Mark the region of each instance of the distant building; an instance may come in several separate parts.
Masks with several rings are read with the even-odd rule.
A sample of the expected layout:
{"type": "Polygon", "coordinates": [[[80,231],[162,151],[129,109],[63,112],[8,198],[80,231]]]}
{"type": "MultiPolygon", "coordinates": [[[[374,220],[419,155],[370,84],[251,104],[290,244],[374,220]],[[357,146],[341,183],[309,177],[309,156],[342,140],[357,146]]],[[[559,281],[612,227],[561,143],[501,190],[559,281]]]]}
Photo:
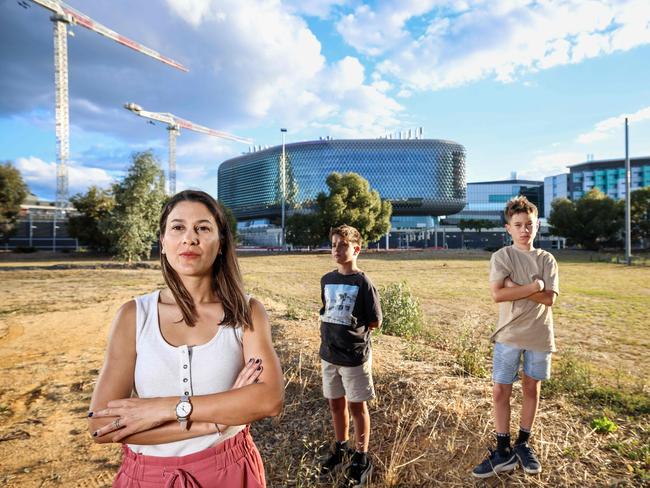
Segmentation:
{"type": "MultiPolygon", "coordinates": [[[[589,161],[569,166],[570,171],[568,181],[568,194],[570,199],[577,200],[592,188],[597,188],[608,196],[614,199],[625,199],[625,159],[620,158],[607,160],[589,161]]],[[[631,181],[630,185],[631,191],[648,186],[650,186],[650,156],[630,158],[631,174],[631,181]]]]}
{"type": "Polygon", "coordinates": [[[68,215],[77,213],[74,207],[67,208],[63,217],[57,215],[57,210],[55,202],[41,199],[30,193],[21,205],[15,233],[9,239],[2,243],[1,247],[5,249],[30,248],[47,250],[78,249],[78,243],[76,239],[69,236],[67,227],[68,215]]]}
{"type": "Polygon", "coordinates": [[[551,205],[552,201],[558,198],[569,198],[569,193],[568,189],[569,181],[569,174],[567,173],[551,176],[544,178],[544,215],[548,218],[551,212],[551,205]]]}
{"type": "MultiPolygon", "coordinates": [[[[466,202],[465,148],[456,142],[415,137],[402,139],[324,139],[286,144],[286,216],[311,210],[319,192],[327,192],[326,177],[333,172],[355,172],[367,179],[373,189],[377,190],[382,198],[391,201],[393,208],[392,228],[397,231],[401,229],[420,230],[426,243],[428,230],[436,226],[439,216],[454,214],[462,209],[466,202]]],[[[282,146],[275,146],[242,155],[223,162],[218,171],[218,198],[232,210],[238,221],[238,231],[245,244],[276,246],[281,243],[280,226],[282,193],[281,164],[282,146]]]]}
{"type": "Polygon", "coordinates": [[[544,182],[535,180],[518,180],[514,172],[512,178],[507,180],[503,180],[480,182],[471,182],[467,184],[467,203],[461,212],[446,218],[445,223],[454,225],[463,220],[489,220],[494,222],[497,227],[503,223],[503,212],[505,205],[511,198],[521,195],[525,196],[538,207],[540,217],[544,217],[544,182]]]}

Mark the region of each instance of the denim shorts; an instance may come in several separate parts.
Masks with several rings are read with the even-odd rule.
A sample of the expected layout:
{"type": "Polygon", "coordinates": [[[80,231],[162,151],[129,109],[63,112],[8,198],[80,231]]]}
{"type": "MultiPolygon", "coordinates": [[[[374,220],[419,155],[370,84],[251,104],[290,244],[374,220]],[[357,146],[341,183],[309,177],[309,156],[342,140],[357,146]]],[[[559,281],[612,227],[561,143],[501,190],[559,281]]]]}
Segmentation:
{"type": "Polygon", "coordinates": [[[542,381],[550,378],[552,352],[538,352],[521,349],[502,343],[496,342],[494,347],[493,356],[493,367],[492,378],[495,383],[504,384],[512,384],[517,380],[522,356],[523,354],[523,370],[526,375],[536,380],[542,381]]]}

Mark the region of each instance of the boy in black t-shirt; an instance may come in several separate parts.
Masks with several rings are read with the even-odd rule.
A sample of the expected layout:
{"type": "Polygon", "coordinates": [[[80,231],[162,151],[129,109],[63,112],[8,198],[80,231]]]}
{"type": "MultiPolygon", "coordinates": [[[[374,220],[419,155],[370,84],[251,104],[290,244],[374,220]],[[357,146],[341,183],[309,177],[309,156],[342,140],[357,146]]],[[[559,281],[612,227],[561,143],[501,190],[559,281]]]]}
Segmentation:
{"type": "Polygon", "coordinates": [[[361,235],[354,227],[343,225],[331,230],[332,254],[337,264],[337,270],[325,274],[321,279],[321,297],[323,306],[320,311],[321,325],[321,343],[320,352],[323,380],[323,393],[329,402],[336,441],[328,457],[321,466],[321,476],[326,477],[345,467],[345,478],[348,485],[354,487],[365,486],[372,472],[372,465],[368,455],[370,428],[370,419],[366,402],[375,397],[371,369],[372,360],[370,334],[373,329],[380,327],[382,318],[381,308],[378,293],[370,280],[357,266],[357,257],[361,250],[361,235]],[[347,446],[349,421],[348,405],[352,414],[355,434],[354,452],[347,446]],[[351,452],[351,463],[346,462],[351,452]]]}

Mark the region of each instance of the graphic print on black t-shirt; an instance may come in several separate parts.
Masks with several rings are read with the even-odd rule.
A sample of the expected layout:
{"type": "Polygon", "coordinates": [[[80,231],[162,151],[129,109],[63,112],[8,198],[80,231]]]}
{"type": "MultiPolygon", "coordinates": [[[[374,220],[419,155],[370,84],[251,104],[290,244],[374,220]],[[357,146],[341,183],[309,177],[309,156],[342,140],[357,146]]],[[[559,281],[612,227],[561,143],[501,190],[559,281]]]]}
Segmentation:
{"type": "Polygon", "coordinates": [[[359,287],[354,285],[338,284],[326,284],[323,291],[325,302],[324,312],[320,319],[326,322],[348,326],[352,324],[352,316],[355,304],[359,291],[359,287]]]}
{"type": "Polygon", "coordinates": [[[374,322],[381,322],[381,310],[379,297],[375,288],[369,278],[361,272],[344,275],[335,270],[321,277],[321,292],[322,306],[320,310],[321,326],[321,338],[320,357],[324,360],[333,364],[344,366],[357,366],[362,364],[368,359],[370,352],[370,332],[369,325],[374,322]]]}

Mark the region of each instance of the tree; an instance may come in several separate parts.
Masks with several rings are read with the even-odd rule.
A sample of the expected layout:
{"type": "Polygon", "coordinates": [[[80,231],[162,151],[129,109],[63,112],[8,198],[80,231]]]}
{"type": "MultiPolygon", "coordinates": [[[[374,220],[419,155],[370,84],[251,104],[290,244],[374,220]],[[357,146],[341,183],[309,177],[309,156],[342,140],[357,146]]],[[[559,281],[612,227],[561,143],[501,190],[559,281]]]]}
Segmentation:
{"type": "Polygon", "coordinates": [[[631,227],[633,240],[640,243],[645,246],[646,241],[650,239],[650,186],[639,189],[631,193],[630,198],[631,227]]]}
{"type": "Polygon", "coordinates": [[[323,238],[327,238],[326,233],[330,228],[344,224],[350,225],[358,229],[365,244],[376,241],[383,235],[390,230],[390,220],[392,212],[392,206],[389,201],[381,199],[379,194],[376,190],[372,190],[367,180],[358,174],[354,173],[331,173],[326,180],[329,191],[329,196],[322,192],[317,196],[317,204],[318,212],[322,225],[323,238]]]}
{"type": "Polygon", "coordinates": [[[72,204],[81,215],[71,216],[68,221],[68,231],[71,236],[79,239],[79,241],[95,250],[102,252],[107,252],[112,248],[111,234],[106,231],[106,223],[109,219],[112,211],[115,205],[115,200],[109,191],[101,189],[95,186],[91,186],[88,190],[86,194],[78,194],[70,198],[72,204]]]}
{"type": "Polygon", "coordinates": [[[567,198],[556,198],[551,203],[551,212],[548,219],[551,234],[567,238],[568,244],[572,245],[576,244],[573,240],[574,225],[576,218],[576,212],[574,202],[573,202],[567,198]]]}
{"type": "Polygon", "coordinates": [[[295,214],[287,219],[286,228],[286,239],[287,243],[297,246],[302,246],[315,247],[322,243],[326,238],[322,223],[317,213],[309,213],[307,214],[295,214]]]}
{"type": "Polygon", "coordinates": [[[586,249],[597,250],[603,247],[620,246],[624,217],[624,202],[613,200],[595,188],[584,194],[579,200],[574,202],[566,199],[559,199],[552,202],[552,209],[549,221],[552,233],[556,235],[566,237],[570,244],[574,244],[586,249]]]}
{"type": "Polygon", "coordinates": [[[15,226],[20,210],[20,206],[28,194],[28,189],[22,178],[19,170],[13,166],[11,162],[8,161],[4,163],[0,163],[0,241],[4,240],[11,236],[15,230],[15,226]]]}
{"type": "Polygon", "coordinates": [[[223,210],[234,240],[237,241],[237,221],[231,209],[223,204],[220,200],[218,203],[220,204],[223,210]]]}
{"type": "Polygon", "coordinates": [[[110,217],[106,223],[104,229],[111,237],[117,257],[128,261],[139,260],[143,257],[149,257],[152,245],[156,240],[158,233],[158,221],[162,207],[166,198],[164,190],[164,175],[152,153],[148,151],[134,154],[132,164],[124,180],[114,185],[112,190],[115,200],[115,206],[110,217]]]}

